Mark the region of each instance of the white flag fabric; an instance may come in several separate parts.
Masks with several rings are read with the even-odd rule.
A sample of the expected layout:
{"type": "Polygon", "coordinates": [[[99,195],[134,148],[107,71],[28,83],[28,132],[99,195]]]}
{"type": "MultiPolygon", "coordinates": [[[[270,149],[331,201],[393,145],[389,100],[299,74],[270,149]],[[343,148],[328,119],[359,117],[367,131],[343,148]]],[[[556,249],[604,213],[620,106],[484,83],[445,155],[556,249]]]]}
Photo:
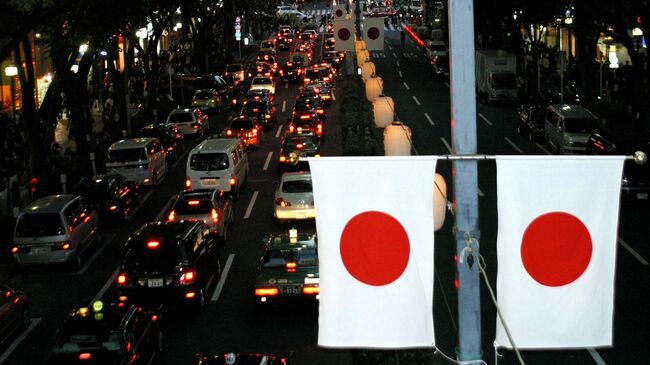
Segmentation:
{"type": "Polygon", "coordinates": [[[384,17],[368,17],[363,20],[363,37],[366,43],[366,49],[370,51],[384,51],[384,17]]]}
{"type": "Polygon", "coordinates": [[[354,35],[355,33],[353,20],[349,19],[333,19],[333,30],[335,38],[335,50],[340,52],[345,51],[354,51],[354,35]]]}
{"type": "Polygon", "coordinates": [[[341,5],[337,5],[333,6],[332,13],[333,19],[342,19],[346,14],[347,16],[346,5],[340,4],[341,5]]]}
{"type": "MultiPolygon", "coordinates": [[[[517,347],[524,349],[602,347],[612,345],[613,300],[618,217],[621,180],[624,156],[578,156],[555,157],[543,156],[499,156],[497,160],[498,229],[497,246],[498,269],[497,282],[498,303],[517,347]]],[[[495,347],[513,348],[499,319],[497,319],[495,347]]]]}
{"type": "Polygon", "coordinates": [[[434,345],[433,317],[433,248],[434,233],[433,210],[433,180],[436,164],[436,156],[397,156],[393,157],[333,157],[309,159],[313,188],[319,246],[320,303],[318,345],[324,347],[375,348],[430,347],[434,345]]]}

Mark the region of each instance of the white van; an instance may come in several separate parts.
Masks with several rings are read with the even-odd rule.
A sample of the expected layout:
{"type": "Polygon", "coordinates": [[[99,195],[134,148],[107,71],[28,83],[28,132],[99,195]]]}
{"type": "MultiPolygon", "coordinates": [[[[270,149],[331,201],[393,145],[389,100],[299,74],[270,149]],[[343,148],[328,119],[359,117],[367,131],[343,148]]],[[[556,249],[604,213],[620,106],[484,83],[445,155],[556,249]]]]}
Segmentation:
{"type": "Polygon", "coordinates": [[[189,152],[187,160],[185,189],[217,189],[229,192],[236,197],[245,183],[248,175],[248,156],[244,151],[244,147],[239,138],[234,139],[226,138],[209,138],[201,143],[189,152]]]}
{"type": "Polygon", "coordinates": [[[120,174],[127,180],[138,184],[155,186],[160,182],[163,175],[167,174],[168,168],[164,150],[160,142],[155,138],[133,138],[135,139],[122,140],[114,143],[109,147],[106,163],[107,174],[120,174]]]}
{"type": "Polygon", "coordinates": [[[545,138],[547,143],[556,154],[585,154],[586,150],[587,142],[591,133],[599,127],[599,119],[589,110],[579,105],[561,104],[554,104],[548,106],[546,114],[544,130],[545,138]]]}

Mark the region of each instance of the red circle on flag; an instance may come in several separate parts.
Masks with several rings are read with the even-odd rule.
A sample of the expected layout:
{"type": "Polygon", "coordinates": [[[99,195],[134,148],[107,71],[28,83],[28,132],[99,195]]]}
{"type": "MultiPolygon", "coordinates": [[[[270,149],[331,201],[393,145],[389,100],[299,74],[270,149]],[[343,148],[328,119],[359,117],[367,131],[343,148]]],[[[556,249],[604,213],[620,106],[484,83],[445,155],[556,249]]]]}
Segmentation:
{"type": "Polygon", "coordinates": [[[524,267],[531,277],[542,285],[556,287],[566,285],[576,280],[586,271],[591,259],[593,246],[590,234],[584,223],[578,218],[566,212],[552,212],[538,216],[529,224],[524,233],[521,245],[521,256],[524,267]]]}
{"type": "Polygon", "coordinates": [[[391,215],[377,211],[366,211],[351,218],[345,226],[342,232],[340,242],[340,252],[343,263],[349,273],[358,280],[368,285],[379,286],[390,284],[399,278],[405,270],[409,261],[410,249],[409,239],[406,231],[400,222],[391,215]]]}
{"type": "Polygon", "coordinates": [[[350,31],[346,28],[340,28],[338,32],[338,38],[344,41],[348,40],[349,39],[351,35],[350,31]]]}
{"type": "Polygon", "coordinates": [[[341,17],[343,15],[343,11],[341,9],[337,9],[335,13],[336,17],[341,17]]]}
{"type": "Polygon", "coordinates": [[[367,32],[367,36],[372,40],[376,40],[380,35],[380,33],[379,29],[375,27],[371,27],[367,32]]]}

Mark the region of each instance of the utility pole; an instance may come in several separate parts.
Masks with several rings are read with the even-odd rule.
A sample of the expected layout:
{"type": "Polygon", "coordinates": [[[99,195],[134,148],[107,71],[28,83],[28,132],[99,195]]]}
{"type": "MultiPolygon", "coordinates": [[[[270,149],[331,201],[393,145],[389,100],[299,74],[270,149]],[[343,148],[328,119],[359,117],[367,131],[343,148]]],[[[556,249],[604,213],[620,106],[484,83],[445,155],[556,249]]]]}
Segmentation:
{"type": "MultiPolygon", "coordinates": [[[[479,243],[480,235],[479,226],[477,160],[461,160],[453,160],[453,175],[455,218],[455,231],[458,283],[458,319],[459,345],[457,349],[457,359],[467,365],[475,360],[477,364],[481,362],[482,355],[481,336],[481,322],[479,260],[479,243]]],[[[448,19],[450,39],[451,65],[451,124],[453,155],[472,155],[477,153],[475,77],[474,16],[472,0],[449,0],[448,5],[448,19]]]]}
{"type": "Polygon", "coordinates": [[[357,39],[360,39],[362,34],[361,31],[361,17],[360,0],[356,0],[355,3],[355,17],[356,17],[355,21],[355,25],[356,29],[357,39]]]}

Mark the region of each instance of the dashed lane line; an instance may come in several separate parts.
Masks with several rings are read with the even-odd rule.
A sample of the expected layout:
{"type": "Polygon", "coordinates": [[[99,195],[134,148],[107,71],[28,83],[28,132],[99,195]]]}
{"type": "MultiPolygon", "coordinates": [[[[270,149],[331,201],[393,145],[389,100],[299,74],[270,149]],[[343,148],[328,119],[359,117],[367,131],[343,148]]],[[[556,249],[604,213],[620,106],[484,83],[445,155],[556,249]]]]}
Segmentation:
{"type": "Polygon", "coordinates": [[[269,152],[266,159],[263,167],[263,171],[267,171],[272,157],[273,155],[273,151],[269,152]]]}
{"type": "Polygon", "coordinates": [[[398,74],[400,78],[404,78],[403,77],[401,70],[398,70],[398,74]]]}
{"type": "Polygon", "coordinates": [[[255,191],[252,196],[251,200],[247,208],[247,209],[243,218],[247,220],[250,216],[252,212],[253,207],[255,203],[259,193],[258,191],[255,191]]]}
{"type": "Polygon", "coordinates": [[[647,261],[621,238],[619,236],[616,241],[622,246],[644,266],[648,266],[649,262],[647,261]]]}
{"type": "Polygon", "coordinates": [[[545,153],[548,155],[549,155],[553,154],[544,147],[544,146],[539,143],[535,143],[535,145],[539,148],[545,153]]]}
{"type": "Polygon", "coordinates": [[[478,112],[479,117],[483,120],[490,126],[494,125],[489,121],[483,114],[479,113],[478,112]]]}
{"type": "Polygon", "coordinates": [[[397,67],[401,67],[400,66],[399,60],[396,61],[397,67]]]}
{"type": "Polygon", "coordinates": [[[335,95],[336,94],[332,93],[332,101],[335,101],[336,99],[335,95]]]}
{"type": "Polygon", "coordinates": [[[275,135],[275,138],[279,138],[280,135],[283,128],[283,125],[279,125],[278,129],[275,135]]]}
{"type": "Polygon", "coordinates": [[[0,364],[3,364],[7,359],[16,349],[22,342],[36,327],[40,322],[42,318],[31,318],[30,321],[29,327],[18,336],[7,349],[0,357],[0,364]]]}
{"type": "Polygon", "coordinates": [[[286,100],[282,102],[282,107],[281,111],[283,114],[286,110],[286,100]]]}
{"type": "Polygon", "coordinates": [[[418,100],[416,96],[412,96],[412,97],[414,101],[417,105],[421,105],[420,101],[418,100]]]}
{"type": "Polygon", "coordinates": [[[524,153],[522,149],[517,146],[514,142],[507,137],[505,137],[505,140],[516,150],[520,153],[522,154],[524,153]]]}
{"type": "Polygon", "coordinates": [[[115,269],[115,270],[111,275],[108,280],[100,290],[90,302],[91,303],[101,299],[101,298],[105,293],[118,276],[119,271],[119,267],[115,269]]]}
{"type": "Polygon", "coordinates": [[[451,146],[446,140],[444,137],[440,137],[440,138],[442,142],[445,146],[450,154],[454,153],[453,152],[451,146]]]}
{"type": "Polygon", "coordinates": [[[588,351],[591,356],[597,365],[606,365],[606,363],[597,351],[593,348],[588,348],[588,351]]]}
{"type": "Polygon", "coordinates": [[[448,82],[444,82],[444,83],[449,89],[450,85],[448,82]]]}
{"type": "Polygon", "coordinates": [[[221,291],[222,291],[225,284],[226,279],[233,262],[235,256],[236,255],[231,253],[228,258],[220,277],[219,282],[218,282],[210,302],[215,302],[219,299],[221,291]]]}
{"type": "Polygon", "coordinates": [[[285,89],[288,89],[289,87],[289,83],[285,83],[285,89]]]}
{"type": "Polygon", "coordinates": [[[431,118],[428,113],[424,113],[424,115],[425,117],[432,126],[435,126],[435,124],[431,118]]]}
{"type": "Polygon", "coordinates": [[[403,82],[404,87],[408,90],[410,90],[410,88],[406,82],[403,82]]]}
{"type": "Polygon", "coordinates": [[[394,52],[391,54],[396,58],[398,58],[397,54],[394,52]]]}

